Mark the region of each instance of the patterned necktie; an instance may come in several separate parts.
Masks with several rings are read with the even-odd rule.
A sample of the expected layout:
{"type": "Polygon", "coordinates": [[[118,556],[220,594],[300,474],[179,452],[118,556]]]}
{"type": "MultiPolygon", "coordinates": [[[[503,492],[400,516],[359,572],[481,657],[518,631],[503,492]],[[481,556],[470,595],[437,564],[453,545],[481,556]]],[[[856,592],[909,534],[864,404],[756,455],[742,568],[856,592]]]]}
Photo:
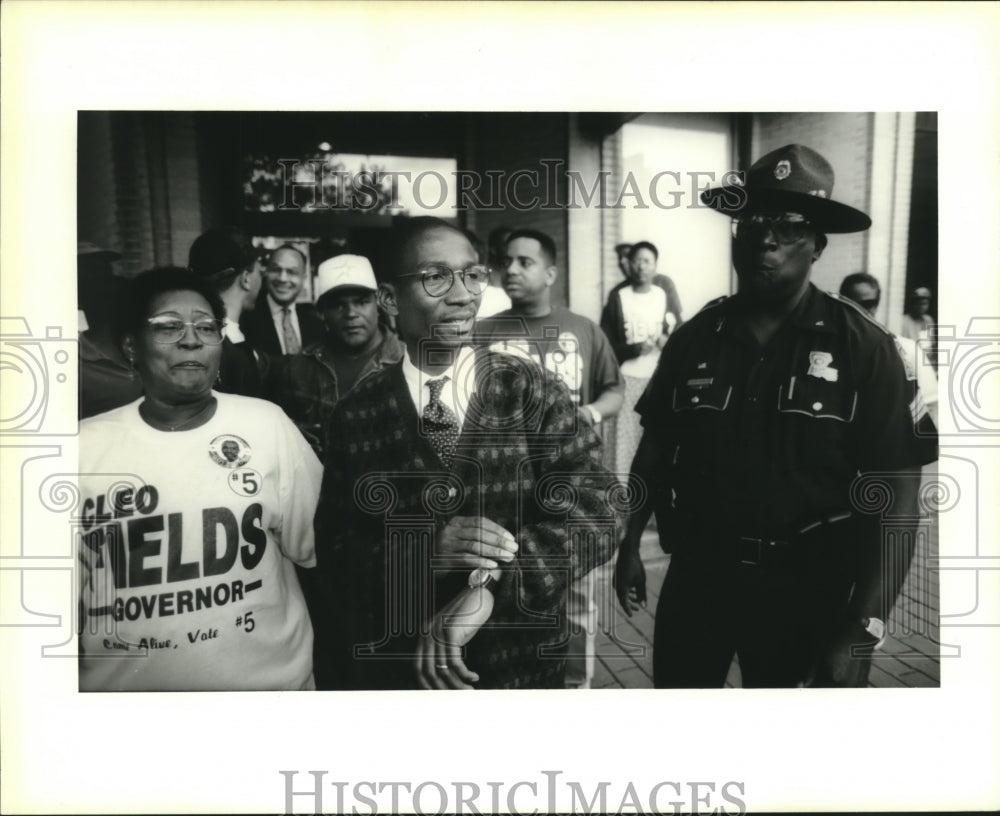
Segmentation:
{"type": "Polygon", "coordinates": [[[455,413],[441,401],[440,397],[443,387],[450,378],[446,376],[426,383],[430,391],[430,401],[425,405],[422,416],[422,428],[445,467],[449,469],[455,452],[459,431],[459,426],[455,413]]]}
{"type": "Polygon", "coordinates": [[[295,332],[291,316],[291,307],[285,306],[282,310],[282,329],[285,354],[291,355],[299,353],[301,346],[298,338],[295,332]]]}

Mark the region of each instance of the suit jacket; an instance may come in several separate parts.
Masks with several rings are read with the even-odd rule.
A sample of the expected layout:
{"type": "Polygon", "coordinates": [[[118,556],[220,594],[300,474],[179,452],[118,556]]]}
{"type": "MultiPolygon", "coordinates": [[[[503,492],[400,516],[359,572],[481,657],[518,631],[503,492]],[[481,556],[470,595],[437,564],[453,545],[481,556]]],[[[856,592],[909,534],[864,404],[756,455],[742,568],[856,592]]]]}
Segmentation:
{"type": "Polygon", "coordinates": [[[263,386],[269,359],[264,355],[256,356],[250,343],[246,342],[234,343],[226,336],[222,343],[222,351],[218,379],[214,386],[215,390],[225,393],[229,393],[258,398],[263,397],[263,386]]]}
{"type": "Polygon", "coordinates": [[[567,389],[552,375],[515,356],[481,350],[476,354],[475,385],[451,469],[445,469],[427,438],[421,434],[418,416],[398,362],[360,382],[336,407],[327,430],[328,449],[316,524],[319,578],[326,583],[330,608],[314,620],[319,660],[316,668],[319,687],[377,689],[418,687],[412,654],[419,635],[433,613],[465,587],[470,569],[447,571],[432,558],[437,534],[452,516],[487,516],[514,534],[520,547],[512,564],[503,565],[492,617],[466,647],[466,664],[479,675],[482,688],[562,688],[567,631],[565,601],[568,584],[611,557],[623,527],[617,480],[601,466],[600,440],[585,423],[579,422],[567,389]]]}
{"type": "MultiPolygon", "coordinates": [[[[266,295],[266,289],[262,289],[262,293],[253,310],[245,312],[240,322],[240,327],[253,348],[270,356],[280,356],[282,351],[278,333],[273,320],[266,295]]],[[[302,348],[324,338],[325,326],[315,306],[310,303],[297,303],[295,307],[301,334],[302,348]]]]}
{"type": "MultiPolygon", "coordinates": [[[[265,390],[265,397],[279,404],[299,428],[322,461],[326,447],[323,438],[329,417],[342,396],[334,362],[334,353],[321,341],[304,348],[299,354],[272,358],[270,374],[265,390]]],[[[406,349],[396,335],[386,329],[381,329],[384,337],[381,344],[356,377],[354,386],[386,365],[400,361],[406,349]]]]}

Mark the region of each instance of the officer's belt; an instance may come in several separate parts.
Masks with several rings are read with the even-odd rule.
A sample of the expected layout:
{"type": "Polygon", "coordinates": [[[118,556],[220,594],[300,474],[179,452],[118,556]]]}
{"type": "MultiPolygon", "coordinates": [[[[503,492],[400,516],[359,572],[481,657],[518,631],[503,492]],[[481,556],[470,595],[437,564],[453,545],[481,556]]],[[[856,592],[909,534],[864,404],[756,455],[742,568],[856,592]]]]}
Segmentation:
{"type": "Polygon", "coordinates": [[[827,545],[836,545],[826,533],[831,532],[833,527],[852,518],[852,514],[848,512],[827,517],[805,525],[789,537],[784,539],[773,539],[739,536],[731,540],[732,546],[725,548],[736,563],[743,566],[768,568],[793,565],[817,558],[828,549],[827,545]]]}

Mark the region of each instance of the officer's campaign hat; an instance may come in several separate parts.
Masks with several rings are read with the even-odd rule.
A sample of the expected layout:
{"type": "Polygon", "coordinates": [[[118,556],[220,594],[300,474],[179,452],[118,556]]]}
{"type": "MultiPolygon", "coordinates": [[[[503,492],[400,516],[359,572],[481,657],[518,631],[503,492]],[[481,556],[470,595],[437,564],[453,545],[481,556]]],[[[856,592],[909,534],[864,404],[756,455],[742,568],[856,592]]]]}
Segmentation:
{"type": "Polygon", "coordinates": [[[872,219],[858,209],[831,199],[834,180],[833,168],[823,156],[807,146],[790,144],[769,153],[756,161],[745,175],[745,184],[725,185],[707,190],[701,194],[702,201],[708,206],[726,215],[736,216],[744,212],[763,211],[787,211],[799,213],[809,219],[821,231],[829,233],[846,233],[862,231],[870,227],[872,219]]]}

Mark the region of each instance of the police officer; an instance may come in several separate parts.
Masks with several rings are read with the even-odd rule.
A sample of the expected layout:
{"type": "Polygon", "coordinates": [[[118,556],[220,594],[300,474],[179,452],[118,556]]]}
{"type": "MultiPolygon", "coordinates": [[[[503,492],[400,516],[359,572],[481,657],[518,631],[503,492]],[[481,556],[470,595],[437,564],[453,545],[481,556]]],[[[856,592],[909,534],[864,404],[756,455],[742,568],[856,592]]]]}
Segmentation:
{"type": "Polygon", "coordinates": [[[633,514],[616,565],[616,592],[627,615],[645,604],[645,575],[638,553],[639,539],[654,504],[673,554],[655,615],[654,682],[657,687],[722,687],[735,652],[746,687],[865,686],[873,648],[884,638],[885,624],[913,554],[912,537],[882,537],[878,514],[856,510],[859,476],[877,473],[894,517],[915,517],[920,465],[937,458],[935,440],[916,437],[910,408],[914,392],[890,334],[848,300],[824,293],[810,283],[810,271],[827,244],[827,234],[863,231],[872,223],[866,214],[831,199],[834,176],[830,163],[809,147],[790,144],[764,156],[750,167],[744,186],[709,189],[701,197],[709,207],[733,217],[733,260],[739,282],[737,295],[712,302],[670,337],[655,375],[636,408],[642,419],[643,436],[632,466],[632,486],[649,496],[633,514]]]}

